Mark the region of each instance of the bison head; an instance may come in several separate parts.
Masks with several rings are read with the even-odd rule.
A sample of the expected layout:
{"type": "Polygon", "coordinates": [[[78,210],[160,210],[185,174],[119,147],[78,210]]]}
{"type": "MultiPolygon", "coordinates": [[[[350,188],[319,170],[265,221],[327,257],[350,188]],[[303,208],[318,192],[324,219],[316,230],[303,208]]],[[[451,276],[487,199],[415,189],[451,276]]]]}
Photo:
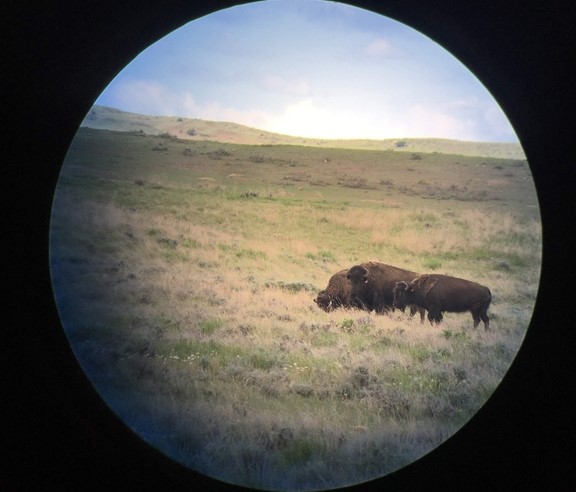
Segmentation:
{"type": "Polygon", "coordinates": [[[394,299],[393,303],[394,307],[399,309],[404,310],[407,305],[411,303],[411,298],[414,294],[414,287],[410,284],[404,281],[400,281],[395,283],[393,290],[394,299]]]}
{"type": "Polygon", "coordinates": [[[353,285],[357,284],[368,283],[369,277],[369,270],[362,266],[358,265],[349,269],[346,275],[346,277],[353,285]]]}
{"type": "Polygon", "coordinates": [[[331,297],[329,293],[325,290],[320,291],[314,301],[319,307],[327,312],[331,311],[333,308],[333,302],[331,297]]]}

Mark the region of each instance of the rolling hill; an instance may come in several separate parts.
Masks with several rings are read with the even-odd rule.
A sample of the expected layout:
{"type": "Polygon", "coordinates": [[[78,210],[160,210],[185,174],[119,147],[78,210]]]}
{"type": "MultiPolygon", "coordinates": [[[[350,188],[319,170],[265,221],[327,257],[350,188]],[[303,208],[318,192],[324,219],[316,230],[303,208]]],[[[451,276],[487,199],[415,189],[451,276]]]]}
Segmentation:
{"type": "Polygon", "coordinates": [[[132,113],[104,106],[94,105],[80,126],[84,127],[156,135],[168,133],[180,139],[217,141],[219,142],[254,145],[299,145],[326,148],[339,148],[373,150],[395,150],[401,152],[414,152],[452,154],[513,159],[526,159],[522,147],[516,143],[497,143],[464,141],[434,138],[403,138],[378,140],[362,139],[338,140],[297,137],[273,133],[229,122],[211,121],[175,116],[154,116],[132,113]]]}

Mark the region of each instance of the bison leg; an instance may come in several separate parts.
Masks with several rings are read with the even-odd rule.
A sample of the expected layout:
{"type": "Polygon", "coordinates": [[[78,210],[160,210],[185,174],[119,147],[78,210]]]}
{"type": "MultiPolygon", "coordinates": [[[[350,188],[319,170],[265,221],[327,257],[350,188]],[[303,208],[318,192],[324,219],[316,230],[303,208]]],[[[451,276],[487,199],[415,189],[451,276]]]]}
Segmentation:
{"type": "Polygon", "coordinates": [[[486,312],[482,312],[481,311],[480,316],[484,324],[485,331],[488,331],[489,329],[489,320],[488,316],[486,312]]]}
{"type": "Polygon", "coordinates": [[[477,327],[482,319],[484,325],[485,331],[489,331],[489,319],[486,312],[482,310],[475,310],[471,312],[474,320],[474,328],[478,328],[477,327]]]}
{"type": "MultiPolygon", "coordinates": [[[[417,311],[420,315],[421,324],[422,323],[424,323],[425,319],[425,309],[415,305],[410,305],[410,312],[409,317],[412,319],[417,311]]],[[[402,312],[404,312],[404,309],[402,309],[402,312]]]]}
{"type": "Polygon", "coordinates": [[[390,305],[386,304],[382,304],[379,308],[379,312],[382,314],[389,314],[393,312],[394,311],[394,307],[390,305]]]}
{"type": "Polygon", "coordinates": [[[433,309],[428,311],[428,318],[430,322],[432,325],[441,323],[443,317],[441,312],[439,310],[433,309]]]}

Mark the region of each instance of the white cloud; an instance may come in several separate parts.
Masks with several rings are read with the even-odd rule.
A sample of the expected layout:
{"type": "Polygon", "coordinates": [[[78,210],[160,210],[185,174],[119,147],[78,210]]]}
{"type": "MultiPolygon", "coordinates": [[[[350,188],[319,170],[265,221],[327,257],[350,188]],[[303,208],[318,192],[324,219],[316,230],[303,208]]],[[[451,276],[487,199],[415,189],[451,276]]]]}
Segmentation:
{"type": "Polygon", "coordinates": [[[462,109],[477,108],[480,103],[477,97],[470,97],[468,98],[463,98],[457,99],[450,101],[447,105],[448,108],[458,109],[462,109]]]}
{"type": "Polygon", "coordinates": [[[233,122],[247,126],[262,129],[265,124],[269,120],[269,116],[267,112],[256,110],[241,110],[231,107],[225,107],[216,102],[207,102],[209,103],[198,104],[194,103],[187,106],[185,116],[214,121],[224,121],[233,122]]]}
{"type": "Polygon", "coordinates": [[[213,121],[224,121],[233,122],[255,128],[263,128],[269,118],[268,113],[258,110],[240,110],[233,107],[226,107],[217,102],[213,102],[200,103],[196,102],[190,94],[184,94],[182,98],[182,104],[179,116],[196,118],[213,121]]]}
{"type": "Polygon", "coordinates": [[[279,133],[310,138],[366,138],[368,131],[361,116],[342,113],[336,110],[321,107],[311,98],[307,98],[287,106],[281,114],[270,119],[266,127],[267,130],[279,133]]]}
{"type": "Polygon", "coordinates": [[[117,106],[127,111],[132,111],[144,114],[182,116],[217,121],[229,121],[261,129],[270,118],[267,112],[256,110],[241,110],[231,107],[224,106],[217,102],[197,102],[190,92],[172,92],[163,85],[153,81],[140,81],[120,82],[115,85],[113,96],[117,106]]]}
{"type": "MultiPolygon", "coordinates": [[[[393,109],[385,104],[362,105],[341,99],[338,104],[327,102],[323,105],[317,98],[305,97],[279,111],[273,112],[267,109],[241,109],[215,101],[199,101],[189,92],[170,91],[165,85],[152,81],[137,80],[127,81],[118,81],[112,90],[113,97],[109,104],[122,109],[144,114],[182,116],[217,121],[229,121],[264,130],[307,138],[371,138],[376,139],[421,137],[492,141],[515,139],[515,134],[498,104],[474,97],[455,99],[444,104],[414,103],[406,107],[393,109]],[[358,111],[348,112],[342,108],[355,106],[362,108],[358,111]]],[[[291,90],[293,94],[299,92],[306,93],[308,89],[306,81],[298,79],[287,81],[279,77],[269,76],[266,81],[271,87],[284,92],[291,90]]]]}
{"type": "Polygon", "coordinates": [[[174,111],[177,107],[177,99],[161,84],[155,81],[137,80],[132,81],[120,81],[115,83],[112,90],[112,98],[118,107],[127,111],[132,111],[145,114],[175,114],[174,111]]]}
{"type": "Polygon", "coordinates": [[[383,38],[377,38],[368,44],[365,49],[366,53],[372,56],[380,57],[393,55],[395,51],[391,44],[387,40],[383,38]]]}
{"type": "Polygon", "coordinates": [[[473,140],[475,132],[475,124],[473,120],[458,117],[448,111],[422,104],[415,104],[408,108],[404,117],[400,122],[401,130],[401,134],[407,137],[417,137],[448,138],[464,140],[473,140]]]}
{"type": "Polygon", "coordinates": [[[481,99],[473,96],[465,99],[454,100],[447,105],[448,110],[462,121],[469,122],[469,127],[473,126],[475,131],[472,138],[476,140],[505,140],[514,141],[517,137],[506,116],[498,104],[493,100],[489,98],[481,99]]]}

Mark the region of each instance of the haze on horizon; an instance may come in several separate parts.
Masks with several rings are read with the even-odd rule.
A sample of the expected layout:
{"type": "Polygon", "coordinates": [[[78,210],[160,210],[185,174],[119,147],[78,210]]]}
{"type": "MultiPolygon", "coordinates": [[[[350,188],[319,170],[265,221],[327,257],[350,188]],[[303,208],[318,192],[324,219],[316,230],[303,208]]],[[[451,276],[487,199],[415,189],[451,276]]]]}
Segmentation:
{"type": "Polygon", "coordinates": [[[491,142],[518,142],[518,138],[505,115],[490,93],[466,67],[447,51],[414,29],[384,16],[344,4],[321,0],[271,0],[232,7],[185,24],[145,50],[123,69],[94,103],[140,114],[164,116],[178,116],[217,121],[229,121],[271,132],[309,138],[347,139],[436,138],[491,142]]]}

